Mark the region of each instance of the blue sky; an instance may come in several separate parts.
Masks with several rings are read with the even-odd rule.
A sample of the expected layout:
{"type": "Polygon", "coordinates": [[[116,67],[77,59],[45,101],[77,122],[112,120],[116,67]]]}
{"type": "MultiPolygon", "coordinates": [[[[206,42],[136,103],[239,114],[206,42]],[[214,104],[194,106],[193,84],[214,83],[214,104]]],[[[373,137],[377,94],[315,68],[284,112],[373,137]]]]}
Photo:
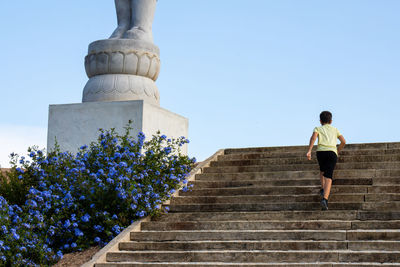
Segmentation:
{"type": "MultiPolygon", "coordinates": [[[[154,38],[161,51],[162,69],[157,83],[161,96],[161,106],[190,119],[190,154],[202,160],[220,148],[256,146],[305,145],[313,129],[318,124],[319,111],[328,110],[333,111],[334,121],[349,143],[400,141],[399,108],[400,90],[400,15],[400,0],[341,0],[331,1],[309,0],[197,0],[159,0],[153,27],[154,38]]],[[[1,102],[0,109],[0,165],[6,166],[8,154],[12,151],[23,152],[28,145],[45,146],[49,104],[79,103],[87,79],[84,69],[83,60],[90,42],[108,37],[117,25],[113,0],[28,1],[0,1],[1,52],[0,77],[1,102]]]]}

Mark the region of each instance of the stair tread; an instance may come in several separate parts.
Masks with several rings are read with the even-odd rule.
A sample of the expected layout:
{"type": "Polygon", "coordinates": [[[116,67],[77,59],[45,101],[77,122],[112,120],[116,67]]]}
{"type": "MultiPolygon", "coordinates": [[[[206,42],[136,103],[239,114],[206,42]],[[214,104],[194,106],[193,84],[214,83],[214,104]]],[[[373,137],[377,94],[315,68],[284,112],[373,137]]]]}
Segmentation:
{"type": "Polygon", "coordinates": [[[276,147],[264,147],[227,149],[199,173],[191,183],[195,187],[189,192],[181,192],[169,202],[170,212],[141,224],[140,232],[130,232],[130,239],[119,243],[119,251],[108,253],[107,260],[114,263],[96,264],[96,267],[171,266],[313,266],[335,267],[346,266],[400,266],[400,142],[388,143],[356,144],[349,145],[343,150],[336,168],[328,211],[321,211],[319,191],[319,168],[314,155],[312,162],[305,159],[306,146],[276,147]]]}

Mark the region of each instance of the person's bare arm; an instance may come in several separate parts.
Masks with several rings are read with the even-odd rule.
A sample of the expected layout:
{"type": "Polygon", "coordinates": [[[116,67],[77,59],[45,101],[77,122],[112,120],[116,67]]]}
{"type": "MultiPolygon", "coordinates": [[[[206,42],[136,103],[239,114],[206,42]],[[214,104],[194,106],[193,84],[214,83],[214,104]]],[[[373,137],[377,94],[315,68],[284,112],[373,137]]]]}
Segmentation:
{"type": "Polygon", "coordinates": [[[313,133],[310,139],[309,147],[308,151],[306,155],[309,161],[310,159],[311,161],[311,152],[315,142],[318,136],[318,133],[317,132],[313,132],[313,133]]]}
{"type": "Polygon", "coordinates": [[[341,134],[338,138],[340,141],[341,142],[338,148],[338,155],[344,147],[346,143],[346,141],[342,135],[341,134]]]}

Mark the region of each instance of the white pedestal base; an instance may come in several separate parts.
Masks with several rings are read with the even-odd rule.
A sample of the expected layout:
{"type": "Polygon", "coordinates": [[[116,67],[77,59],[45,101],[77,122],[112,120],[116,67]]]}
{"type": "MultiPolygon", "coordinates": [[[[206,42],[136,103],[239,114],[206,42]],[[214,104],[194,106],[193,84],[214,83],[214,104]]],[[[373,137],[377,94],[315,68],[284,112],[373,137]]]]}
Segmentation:
{"type": "MultiPolygon", "coordinates": [[[[49,105],[49,116],[47,146],[49,151],[54,148],[56,139],[62,151],[76,152],[84,143],[88,145],[92,142],[97,140],[100,128],[108,130],[114,127],[119,134],[124,134],[124,128],[131,120],[133,129],[130,134],[135,137],[141,131],[145,133],[147,139],[151,138],[158,130],[169,138],[177,138],[181,136],[188,137],[188,119],[162,108],[147,103],[142,100],[136,100],[132,101],[104,102],[89,102],[77,104],[49,105]]],[[[183,153],[187,154],[187,144],[182,149],[183,153]]]]}

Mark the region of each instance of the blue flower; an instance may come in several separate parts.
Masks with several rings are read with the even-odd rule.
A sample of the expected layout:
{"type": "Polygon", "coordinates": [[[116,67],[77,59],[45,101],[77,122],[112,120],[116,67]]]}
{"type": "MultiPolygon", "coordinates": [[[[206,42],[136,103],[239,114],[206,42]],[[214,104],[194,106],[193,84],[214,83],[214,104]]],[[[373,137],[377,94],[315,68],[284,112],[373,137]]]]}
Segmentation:
{"type": "Polygon", "coordinates": [[[71,224],[70,220],[68,219],[64,222],[63,226],[64,228],[68,228],[71,224]]]}
{"type": "Polygon", "coordinates": [[[78,228],[75,228],[74,231],[75,236],[79,237],[84,235],[82,231],[78,228]]]}
{"type": "Polygon", "coordinates": [[[113,232],[118,235],[121,231],[121,229],[119,225],[114,225],[112,229],[113,232]]]}
{"type": "Polygon", "coordinates": [[[81,220],[84,222],[88,222],[89,221],[91,216],[89,214],[85,214],[85,215],[81,217],[81,220]]]}
{"type": "Polygon", "coordinates": [[[61,260],[63,257],[63,253],[60,251],[59,252],[58,250],[57,255],[61,260]]]}
{"type": "Polygon", "coordinates": [[[20,238],[20,236],[16,233],[15,229],[13,232],[12,230],[12,236],[15,240],[19,240],[20,238]]]}
{"type": "Polygon", "coordinates": [[[88,148],[88,146],[86,145],[84,145],[79,148],[82,150],[84,150],[88,148]]]}
{"type": "Polygon", "coordinates": [[[146,214],[146,212],[142,210],[143,211],[138,211],[136,214],[136,216],[140,217],[144,217],[146,214]]]}
{"type": "Polygon", "coordinates": [[[94,228],[95,231],[99,232],[103,232],[104,231],[104,227],[99,225],[95,225],[94,228]]]}

